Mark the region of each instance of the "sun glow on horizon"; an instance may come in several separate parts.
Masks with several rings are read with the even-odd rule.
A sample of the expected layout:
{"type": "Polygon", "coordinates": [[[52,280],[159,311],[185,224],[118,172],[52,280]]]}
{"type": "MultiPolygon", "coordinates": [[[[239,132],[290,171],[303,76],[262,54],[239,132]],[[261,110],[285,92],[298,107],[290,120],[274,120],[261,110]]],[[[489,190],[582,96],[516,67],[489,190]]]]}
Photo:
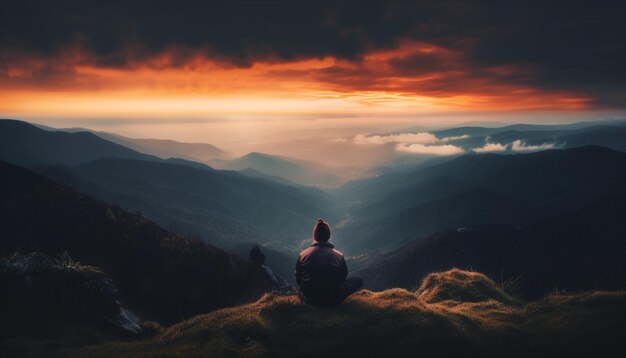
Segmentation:
{"type": "MultiPolygon", "coordinates": [[[[144,61],[130,61],[125,67],[100,67],[93,57],[77,49],[68,49],[50,61],[23,55],[12,55],[22,60],[11,63],[0,81],[0,114],[55,115],[86,118],[103,117],[160,117],[174,116],[192,118],[211,116],[263,116],[280,115],[297,117],[334,115],[345,116],[361,115],[400,116],[461,111],[563,111],[589,109],[591,99],[575,93],[545,91],[518,84],[510,84],[506,80],[476,75],[465,66],[461,54],[441,47],[415,41],[403,41],[396,48],[385,51],[375,51],[355,61],[340,60],[332,57],[295,59],[290,61],[257,62],[248,67],[238,67],[198,54],[179,64],[173,49],[144,61]],[[445,66],[428,67],[432,61],[441,61],[445,66]],[[422,69],[419,61],[425,62],[422,69]]],[[[503,76],[521,70],[512,68],[490,70],[503,76]]]]}

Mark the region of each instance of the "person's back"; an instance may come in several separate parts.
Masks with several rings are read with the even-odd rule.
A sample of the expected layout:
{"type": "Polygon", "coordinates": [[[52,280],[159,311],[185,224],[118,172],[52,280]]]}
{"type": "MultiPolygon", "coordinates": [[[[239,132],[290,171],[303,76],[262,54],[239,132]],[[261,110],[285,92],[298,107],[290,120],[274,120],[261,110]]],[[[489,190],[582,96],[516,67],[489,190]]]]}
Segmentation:
{"type": "Polygon", "coordinates": [[[296,278],[299,288],[299,295],[304,302],[320,306],[330,306],[338,304],[351,294],[360,288],[363,281],[358,277],[347,278],[348,270],[344,255],[334,249],[334,245],[328,242],[330,235],[330,226],[321,219],[319,219],[313,231],[315,242],[308,248],[300,253],[296,266],[296,278]]]}

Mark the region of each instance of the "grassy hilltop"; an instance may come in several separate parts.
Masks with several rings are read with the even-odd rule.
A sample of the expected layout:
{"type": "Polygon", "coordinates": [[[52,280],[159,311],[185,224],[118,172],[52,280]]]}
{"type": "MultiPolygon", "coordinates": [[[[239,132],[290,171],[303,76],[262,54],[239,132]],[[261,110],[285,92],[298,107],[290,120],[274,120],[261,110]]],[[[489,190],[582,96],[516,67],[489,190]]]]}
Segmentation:
{"type": "Polygon", "coordinates": [[[220,310],[197,316],[161,330],[152,337],[141,340],[116,341],[80,347],[54,346],[30,343],[28,347],[37,355],[41,353],[90,357],[107,356],[159,357],[225,357],[232,356],[255,357],[319,357],[340,356],[344,357],[395,356],[484,356],[554,354],[572,356],[616,356],[624,351],[623,335],[626,330],[626,292],[594,292],[574,294],[551,294],[540,300],[528,303],[519,301],[481,273],[455,270],[428,275],[417,290],[391,289],[380,292],[361,290],[336,309],[320,309],[301,304],[295,296],[267,294],[254,303],[220,310]]]}

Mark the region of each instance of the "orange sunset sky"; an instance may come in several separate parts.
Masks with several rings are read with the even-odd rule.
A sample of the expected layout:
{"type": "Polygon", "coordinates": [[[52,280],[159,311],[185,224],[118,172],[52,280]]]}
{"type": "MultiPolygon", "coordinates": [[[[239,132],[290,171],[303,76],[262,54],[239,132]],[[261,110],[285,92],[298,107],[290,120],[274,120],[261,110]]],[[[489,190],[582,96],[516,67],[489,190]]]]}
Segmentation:
{"type": "Polygon", "coordinates": [[[154,13],[140,3],[127,6],[121,3],[87,7],[70,1],[57,5],[40,5],[35,13],[27,5],[3,4],[4,35],[0,39],[0,117],[30,120],[53,126],[74,126],[117,131],[137,136],[174,137],[178,139],[198,141],[231,135],[235,141],[245,128],[255,133],[322,127],[369,126],[374,129],[391,129],[408,125],[443,126],[470,121],[551,123],[621,116],[623,88],[601,72],[607,67],[620,70],[612,75],[622,76],[623,66],[611,57],[621,53],[624,46],[612,38],[594,38],[590,28],[583,37],[567,25],[586,21],[597,27],[593,16],[579,9],[563,16],[561,7],[553,10],[561,17],[537,19],[529,8],[482,5],[466,8],[458,4],[423,2],[420,6],[399,2],[347,2],[340,5],[325,2],[314,9],[282,2],[222,4],[193,10],[166,1],[157,3],[154,13]],[[215,123],[212,137],[190,123],[215,123]],[[479,11],[489,12],[490,18],[502,18],[502,22],[482,24],[479,11]],[[611,58],[598,60],[591,55],[604,51],[611,58]],[[529,31],[528,21],[539,28],[529,31]],[[584,59],[570,59],[572,52],[584,59]],[[196,10],[206,15],[198,18],[196,10]]]}

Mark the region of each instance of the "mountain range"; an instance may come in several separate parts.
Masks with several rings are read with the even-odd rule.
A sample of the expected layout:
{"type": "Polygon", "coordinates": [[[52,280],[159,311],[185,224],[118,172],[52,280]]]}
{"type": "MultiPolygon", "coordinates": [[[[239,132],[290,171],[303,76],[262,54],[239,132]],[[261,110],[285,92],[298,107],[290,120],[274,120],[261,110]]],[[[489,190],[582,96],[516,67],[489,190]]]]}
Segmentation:
{"type": "Polygon", "coordinates": [[[456,230],[445,230],[390,251],[369,256],[356,263],[357,273],[363,277],[368,288],[376,290],[392,287],[403,287],[414,290],[419,279],[432,272],[453,267],[476,270],[486,274],[504,285],[510,284],[517,295],[531,299],[536,299],[556,290],[563,292],[581,291],[590,289],[623,290],[626,276],[626,223],[623,219],[626,215],[626,197],[622,194],[603,198],[576,208],[566,213],[542,218],[524,225],[494,225],[456,230]]]}
{"type": "MultiPolygon", "coordinates": [[[[440,157],[330,189],[318,184],[333,177],[321,166],[288,158],[255,153],[233,160],[213,160],[219,164],[239,171],[216,169],[206,164],[183,158],[165,159],[139,152],[85,132],[68,133],[41,129],[20,121],[0,121],[2,129],[2,159],[29,168],[63,185],[150,220],[173,231],[245,256],[252,244],[259,244],[267,254],[266,264],[288,280],[292,280],[293,262],[298,251],[310,243],[310,227],[318,217],[323,217],[333,225],[333,240],[352,260],[351,265],[365,277],[369,287],[384,288],[418,282],[414,279],[433,270],[443,270],[454,264],[466,268],[478,267],[493,277],[504,270],[507,276],[524,274],[531,278],[526,289],[529,295],[539,295],[552,287],[565,286],[572,290],[612,285],[584,278],[574,285],[569,274],[540,276],[540,272],[554,272],[556,268],[543,265],[528,266],[511,259],[509,267],[496,257],[507,257],[507,245],[515,241],[519,251],[531,258],[539,242],[550,242],[549,222],[561,235],[576,237],[563,219],[595,204],[602,213],[602,202],[619,213],[621,208],[607,199],[626,197],[626,154],[617,150],[625,135],[621,125],[539,126],[522,125],[499,128],[456,128],[433,134],[450,136],[485,136],[505,142],[523,137],[526,143],[539,143],[548,138],[561,138],[557,149],[524,152],[472,153],[459,156],[440,157]],[[316,174],[319,180],[316,188],[304,186],[316,174]],[[480,250],[464,245],[483,242],[480,250]],[[581,146],[588,143],[603,143],[607,146],[581,146]],[[467,243],[458,237],[477,237],[467,243]],[[518,234],[528,229],[528,239],[518,234]],[[439,258],[435,263],[427,253],[439,258]],[[516,238],[498,241],[498,237],[516,238]]],[[[580,225],[608,227],[608,234],[622,230],[593,216],[580,214],[577,218],[580,225]]],[[[609,242],[599,252],[611,245],[619,245],[614,236],[601,237],[588,233],[575,241],[587,249],[584,239],[609,242]]],[[[584,259],[578,251],[564,259],[563,267],[584,259]]],[[[619,256],[606,262],[619,273],[619,256]]]]}
{"type": "Polygon", "coordinates": [[[103,139],[126,147],[137,151],[165,159],[172,158],[179,158],[199,162],[206,162],[212,159],[228,157],[228,153],[221,149],[209,143],[189,143],[176,141],[168,139],[154,139],[132,138],[113,133],[101,131],[95,131],[85,128],[63,128],[59,129],[37,124],[36,126],[42,129],[55,132],[59,131],[71,133],[86,132],[92,133],[103,139]]]}
{"type": "Polygon", "coordinates": [[[0,159],[23,166],[52,165],[52,164],[75,165],[87,162],[102,157],[111,157],[144,160],[157,160],[157,157],[144,154],[118,144],[107,141],[90,132],[81,132],[71,133],[60,131],[47,131],[25,122],[13,120],[0,120],[0,159]]]}
{"type": "Polygon", "coordinates": [[[206,241],[224,247],[245,242],[271,243],[294,248],[307,238],[308,231],[303,233],[301,228],[307,226],[323,213],[333,218],[327,195],[315,195],[291,186],[283,185],[269,181],[245,176],[233,171],[223,171],[178,164],[110,158],[103,158],[72,167],[45,167],[37,170],[51,178],[76,188],[97,198],[115,203],[132,212],[139,210],[147,217],[166,227],[201,238],[206,241]]]}
{"type": "Polygon", "coordinates": [[[626,192],[626,154],[603,147],[590,146],[563,150],[550,150],[527,154],[506,155],[496,154],[472,154],[459,157],[438,165],[430,166],[413,171],[386,175],[345,185],[336,192],[343,201],[352,203],[349,213],[350,219],[340,230],[341,244],[357,252],[362,252],[377,248],[390,248],[434,233],[441,230],[499,224],[508,225],[524,224],[543,217],[566,213],[580,206],[610,196],[623,196],[626,192]]]}
{"type": "Polygon", "coordinates": [[[418,135],[433,136],[445,144],[455,146],[459,154],[447,156],[439,156],[431,154],[409,153],[397,152],[379,165],[369,169],[368,173],[373,176],[400,171],[410,170],[419,165],[429,165],[429,162],[446,160],[453,157],[469,153],[485,153],[512,154],[533,152],[549,149],[567,149],[590,145],[604,146],[619,151],[626,151],[626,120],[609,120],[605,121],[581,122],[571,124],[553,125],[542,125],[518,124],[499,127],[486,127],[466,126],[435,130],[428,132],[422,128],[384,134],[379,135],[418,135]]]}
{"type": "Polygon", "coordinates": [[[53,179],[112,204],[117,204],[132,212],[140,211],[148,218],[167,228],[172,228],[211,243],[226,247],[250,242],[281,244],[291,249],[298,248],[302,240],[306,240],[309,233],[301,230],[321,216],[336,218],[329,195],[317,189],[304,188],[278,183],[269,179],[251,177],[227,170],[216,170],[203,164],[178,158],[163,159],[141,153],[108,141],[88,132],[67,133],[44,130],[24,122],[6,120],[0,121],[2,154],[0,158],[14,164],[30,167],[53,179]]]}

